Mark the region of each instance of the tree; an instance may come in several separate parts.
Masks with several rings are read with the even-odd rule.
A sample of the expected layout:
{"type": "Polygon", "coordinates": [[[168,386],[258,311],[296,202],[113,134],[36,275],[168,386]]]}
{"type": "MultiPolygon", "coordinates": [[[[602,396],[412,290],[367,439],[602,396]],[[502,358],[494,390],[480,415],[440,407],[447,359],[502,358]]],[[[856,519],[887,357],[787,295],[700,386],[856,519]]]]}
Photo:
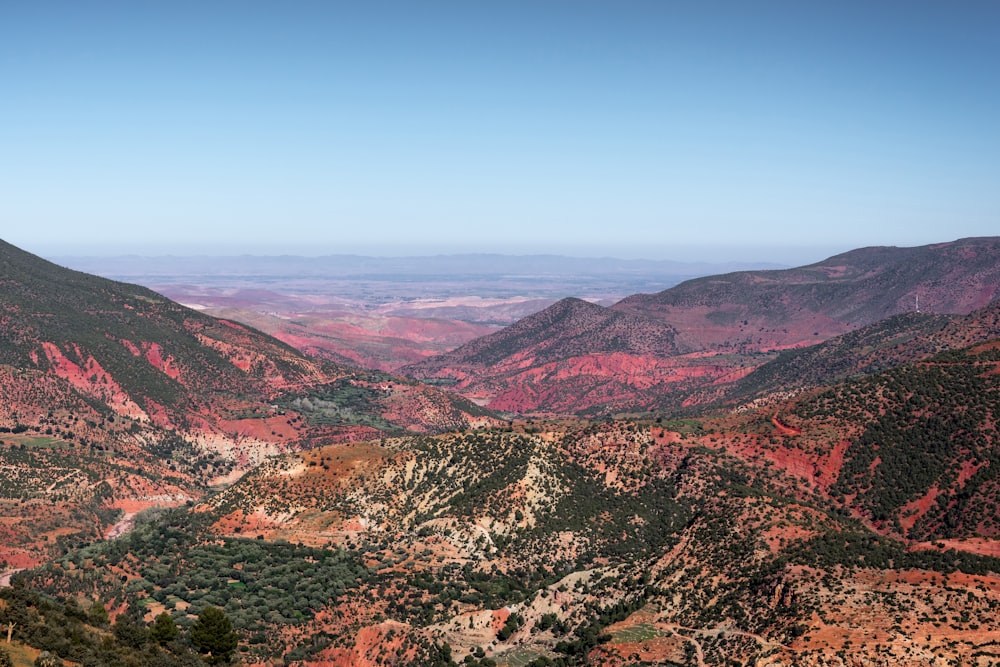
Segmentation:
{"type": "Polygon", "coordinates": [[[13,663],[10,654],[6,648],[0,647],[0,667],[13,667],[13,663]]]}
{"type": "Polygon", "coordinates": [[[118,615],[113,626],[113,632],[118,641],[123,645],[132,648],[140,648],[147,642],[148,634],[146,627],[132,619],[128,614],[124,613],[118,615]]]}
{"type": "Polygon", "coordinates": [[[238,637],[234,631],[230,620],[223,610],[217,607],[209,606],[200,613],[190,632],[191,640],[200,653],[208,654],[207,662],[212,665],[228,663],[238,645],[238,637]]]}
{"type": "Polygon", "coordinates": [[[161,612],[155,619],[149,633],[151,639],[161,645],[165,645],[178,637],[178,628],[172,616],[167,612],[161,612]]]}
{"type": "Polygon", "coordinates": [[[90,620],[93,625],[101,627],[107,627],[109,620],[108,612],[102,603],[98,601],[91,606],[89,613],[90,620]]]}

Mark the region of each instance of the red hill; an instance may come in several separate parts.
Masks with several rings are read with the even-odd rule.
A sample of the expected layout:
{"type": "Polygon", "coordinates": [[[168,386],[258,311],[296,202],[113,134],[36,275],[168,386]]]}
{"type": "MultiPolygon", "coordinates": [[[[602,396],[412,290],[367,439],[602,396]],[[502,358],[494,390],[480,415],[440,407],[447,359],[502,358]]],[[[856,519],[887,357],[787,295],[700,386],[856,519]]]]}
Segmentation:
{"type": "Polygon", "coordinates": [[[656,294],[630,296],[606,310],[569,300],[451,352],[404,368],[411,376],[455,384],[456,389],[495,408],[520,412],[594,413],[643,410],[665,404],[682,405],[684,396],[695,392],[689,402],[708,400],[784,350],[806,347],[915,309],[935,314],[966,314],[1000,297],[1000,237],[970,239],[913,248],[879,247],[854,250],[809,266],[785,270],[739,272],[691,280],[656,294]]]}
{"type": "Polygon", "coordinates": [[[147,289],[65,269],[0,241],[0,463],[4,468],[4,482],[0,486],[0,519],[5,527],[0,559],[14,566],[33,564],[60,540],[93,539],[121,515],[152,505],[176,505],[203,495],[206,485],[230,481],[269,455],[324,443],[377,437],[385,433],[430,432],[459,428],[487,418],[483,410],[450,394],[381,373],[363,371],[304,356],[290,346],[249,327],[197,313],[147,289]]]}

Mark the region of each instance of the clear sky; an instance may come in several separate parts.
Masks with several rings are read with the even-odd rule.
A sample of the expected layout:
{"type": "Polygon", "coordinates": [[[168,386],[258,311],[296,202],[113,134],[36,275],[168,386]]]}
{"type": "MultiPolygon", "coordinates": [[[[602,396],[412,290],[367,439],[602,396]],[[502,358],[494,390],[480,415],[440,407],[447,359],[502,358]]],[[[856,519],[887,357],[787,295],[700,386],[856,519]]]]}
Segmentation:
{"type": "Polygon", "coordinates": [[[48,2],[41,0],[0,5],[0,237],[36,253],[207,252],[421,254],[473,250],[705,259],[712,253],[748,259],[819,259],[824,252],[866,245],[913,245],[1000,232],[1000,2],[885,1],[693,2],[611,0],[268,2],[48,2]]]}

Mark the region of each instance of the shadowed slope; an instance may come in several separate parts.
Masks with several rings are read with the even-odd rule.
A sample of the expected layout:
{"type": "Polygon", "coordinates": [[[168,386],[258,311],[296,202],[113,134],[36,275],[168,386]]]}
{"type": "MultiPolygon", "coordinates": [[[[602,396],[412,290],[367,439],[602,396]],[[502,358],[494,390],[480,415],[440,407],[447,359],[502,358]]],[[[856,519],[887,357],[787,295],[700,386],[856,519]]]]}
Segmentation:
{"type": "Polygon", "coordinates": [[[717,409],[751,401],[783,396],[806,389],[831,385],[854,376],[867,375],[919,360],[945,350],[960,348],[1000,337],[1000,300],[964,316],[911,313],[895,316],[813,346],[784,352],[772,361],[764,364],[745,377],[729,385],[704,388],[685,399],[705,409],[717,409]]]}

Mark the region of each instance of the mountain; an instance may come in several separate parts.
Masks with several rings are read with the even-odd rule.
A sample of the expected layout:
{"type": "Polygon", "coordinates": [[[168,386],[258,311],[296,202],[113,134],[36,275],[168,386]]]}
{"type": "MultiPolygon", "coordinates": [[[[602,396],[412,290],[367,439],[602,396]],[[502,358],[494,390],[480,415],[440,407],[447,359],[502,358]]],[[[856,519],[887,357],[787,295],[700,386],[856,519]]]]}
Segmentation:
{"type": "Polygon", "coordinates": [[[0,462],[5,471],[0,491],[3,537],[0,558],[10,569],[36,563],[59,544],[101,535],[116,519],[151,505],[176,505],[204,496],[206,484],[230,481],[269,455],[328,442],[461,428],[490,418],[482,409],[458,397],[406,380],[308,358],[286,344],[246,326],[200,314],[147,289],[62,268],[0,241],[0,380],[4,389],[0,410],[0,462]]]}
{"type": "MultiPolygon", "coordinates": [[[[14,574],[0,604],[0,623],[10,623],[18,657],[43,649],[82,664],[191,664],[188,629],[208,606],[220,607],[236,628],[243,662],[327,667],[383,664],[468,665],[700,665],[989,664],[999,659],[1000,616],[1000,445],[1000,301],[962,315],[902,313],[856,328],[813,348],[786,352],[693,350],[683,329],[656,315],[570,299],[458,349],[468,380],[481,368],[494,368],[515,384],[527,369],[555,392],[536,399],[565,407],[605,392],[602,405],[634,401],[637,386],[654,402],[686,383],[698,390],[732,372],[717,388],[741,387],[741,409],[709,417],[500,422],[484,412],[474,430],[476,407],[417,384],[307,358],[259,332],[184,309],[150,292],[66,271],[4,248],[15,268],[3,273],[4,377],[0,494],[2,553],[9,567],[45,566],[14,574]],[[175,620],[182,637],[176,645],[151,644],[143,629],[163,612],[175,620]],[[277,452],[212,496],[205,481],[255,462],[250,451],[277,452]],[[166,375],[174,394],[128,375],[150,371],[166,375]],[[203,363],[215,376],[202,379],[198,364],[214,353],[235,369],[203,363]],[[101,329],[91,338],[79,333],[80,321],[101,329]],[[110,610],[116,625],[110,634],[99,610],[110,610]],[[660,384],[648,384],[650,367],[662,372],[660,384]],[[120,537],[101,540],[112,521],[120,537]]],[[[966,281],[984,281],[983,266],[966,281]]]]}
{"type": "Polygon", "coordinates": [[[501,331],[478,339],[460,348],[455,355],[467,363],[497,365],[511,358],[520,349],[531,348],[537,362],[545,363],[590,352],[665,353],[677,353],[674,341],[677,332],[670,327],[640,316],[621,313],[575,298],[565,298],[540,312],[527,317],[501,331]]]}
{"type": "Polygon", "coordinates": [[[806,347],[891,317],[916,310],[937,314],[966,314],[1000,297],[1000,237],[970,239],[913,248],[879,247],[851,251],[809,266],[775,271],[747,271],[694,279],[658,293],[634,295],[614,304],[603,315],[591,314],[591,319],[560,317],[561,310],[546,311],[446,354],[407,366],[401,371],[415,377],[453,384],[455,389],[496,409],[516,412],[597,414],[624,411],[640,411],[664,404],[685,404],[680,397],[690,395],[689,405],[701,395],[713,396],[712,388],[737,381],[784,350],[806,347]],[[603,323],[620,315],[630,316],[630,343],[609,350],[603,323]],[[518,335],[525,329],[535,332],[532,336],[518,335]]]}
{"type": "Polygon", "coordinates": [[[245,660],[303,665],[429,664],[524,664],[840,665],[847,654],[897,665],[990,664],[1000,632],[1000,520],[996,476],[1000,466],[1000,342],[992,340],[776,403],[720,417],[654,421],[524,422],[497,429],[326,446],[271,459],[226,490],[195,507],[151,516],[120,541],[89,545],[17,580],[27,588],[145,612],[147,621],[166,608],[182,623],[209,604],[224,607],[241,634],[245,660]]]}
{"type": "Polygon", "coordinates": [[[1000,539],[1000,519],[994,511],[1000,501],[1000,434],[995,419],[1000,413],[1000,344],[996,340],[968,348],[949,351],[922,361],[841,385],[797,403],[792,414],[797,419],[851,425],[857,434],[843,452],[843,467],[829,491],[865,514],[877,526],[915,540],[1000,539]]]}
{"type": "Polygon", "coordinates": [[[402,370],[428,381],[442,381],[473,398],[487,397],[496,409],[518,412],[543,404],[550,410],[571,412],[586,395],[586,400],[604,402],[629,399],[635,392],[626,376],[630,367],[644,367],[648,375],[657,360],[677,354],[676,331],[665,323],[636,314],[619,312],[575,298],[567,298],[502,330],[467,343],[450,352],[407,367],[402,370]]]}
{"type": "Polygon", "coordinates": [[[987,237],[909,248],[885,247],[864,248],[837,255],[812,265],[777,271],[749,271],[695,279],[655,294],[630,296],[614,306],[619,310],[660,316],[679,325],[683,339],[696,349],[740,342],[740,332],[719,325],[738,323],[751,335],[746,344],[767,347],[795,345],[810,335],[828,336],[918,308],[931,313],[967,313],[1000,297],[1000,237],[987,237]]]}
{"type": "Polygon", "coordinates": [[[978,552],[984,539],[990,543],[985,552],[1000,556],[1000,520],[995,509],[1000,497],[996,477],[1000,468],[1000,432],[994,417],[1000,410],[1000,343],[995,339],[969,347],[955,349],[869,375],[856,377],[823,389],[806,391],[794,398],[716,418],[716,427],[741,435],[730,438],[726,450],[750,463],[766,462],[799,478],[808,487],[853,512],[880,533],[905,539],[912,543],[946,541],[978,552]]]}
{"type": "Polygon", "coordinates": [[[855,376],[866,375],[923,359],[944,350],[960,348],[1000,337],[1000,299],[965,316],[910,313],[891,317],[813,346],[785,351],[773,360],[763,364],[744,377],[730,384],[702,388],[684,399],[704,409],[730,408],[742,404],[783,396],[806,389],[828,386],[855,376]]]}
{"type": "Polygon", "coordinates": [[[322,379],[324,370],[285,344],[234,323],[203,316],[146,289],[67,270],[0,242],[0,280],[3,286],[2,314],[5,334],[0,347],[0,364],[61,378],[80,393],[103,403],[122,417],[169,426],[190,421],[198,411],[217,403],[216,392],[232,397],[248,394],[264,395],[322,379]]]}
{"type": "MultiPolygon", "coordinates": [[[[448,420],[432,408],[454,415],[452,426],[462,425],[464,417],[454,410],[470,405],[390,376],[308,358],[283,342],[240,324],[207,316],[173,302],[147,289],[67,270],[0,242],[0,282],[5,287],[0,305],[5,336],[0,343],[0,363],[26,373],[58,378],[76,393],[126,419],[171,428],[235,436],[248,436],[247,428],[232,423],[274,414],[276,403],[340,381],[367,387],[386,385],[376,403],[397,416],[390,420],[396,429],[436,430],[448,420]],[[427,403],[427,410],[408,412],[409,402],[427,403]]],[[[339,426],[363,426],[360,412],[354,422],[345,416],[339,426]]],[[[9,405],[22,411],[37,407],[9,405]]],[[[328,426],[339,425],[331,417],[328,426]]]]}

